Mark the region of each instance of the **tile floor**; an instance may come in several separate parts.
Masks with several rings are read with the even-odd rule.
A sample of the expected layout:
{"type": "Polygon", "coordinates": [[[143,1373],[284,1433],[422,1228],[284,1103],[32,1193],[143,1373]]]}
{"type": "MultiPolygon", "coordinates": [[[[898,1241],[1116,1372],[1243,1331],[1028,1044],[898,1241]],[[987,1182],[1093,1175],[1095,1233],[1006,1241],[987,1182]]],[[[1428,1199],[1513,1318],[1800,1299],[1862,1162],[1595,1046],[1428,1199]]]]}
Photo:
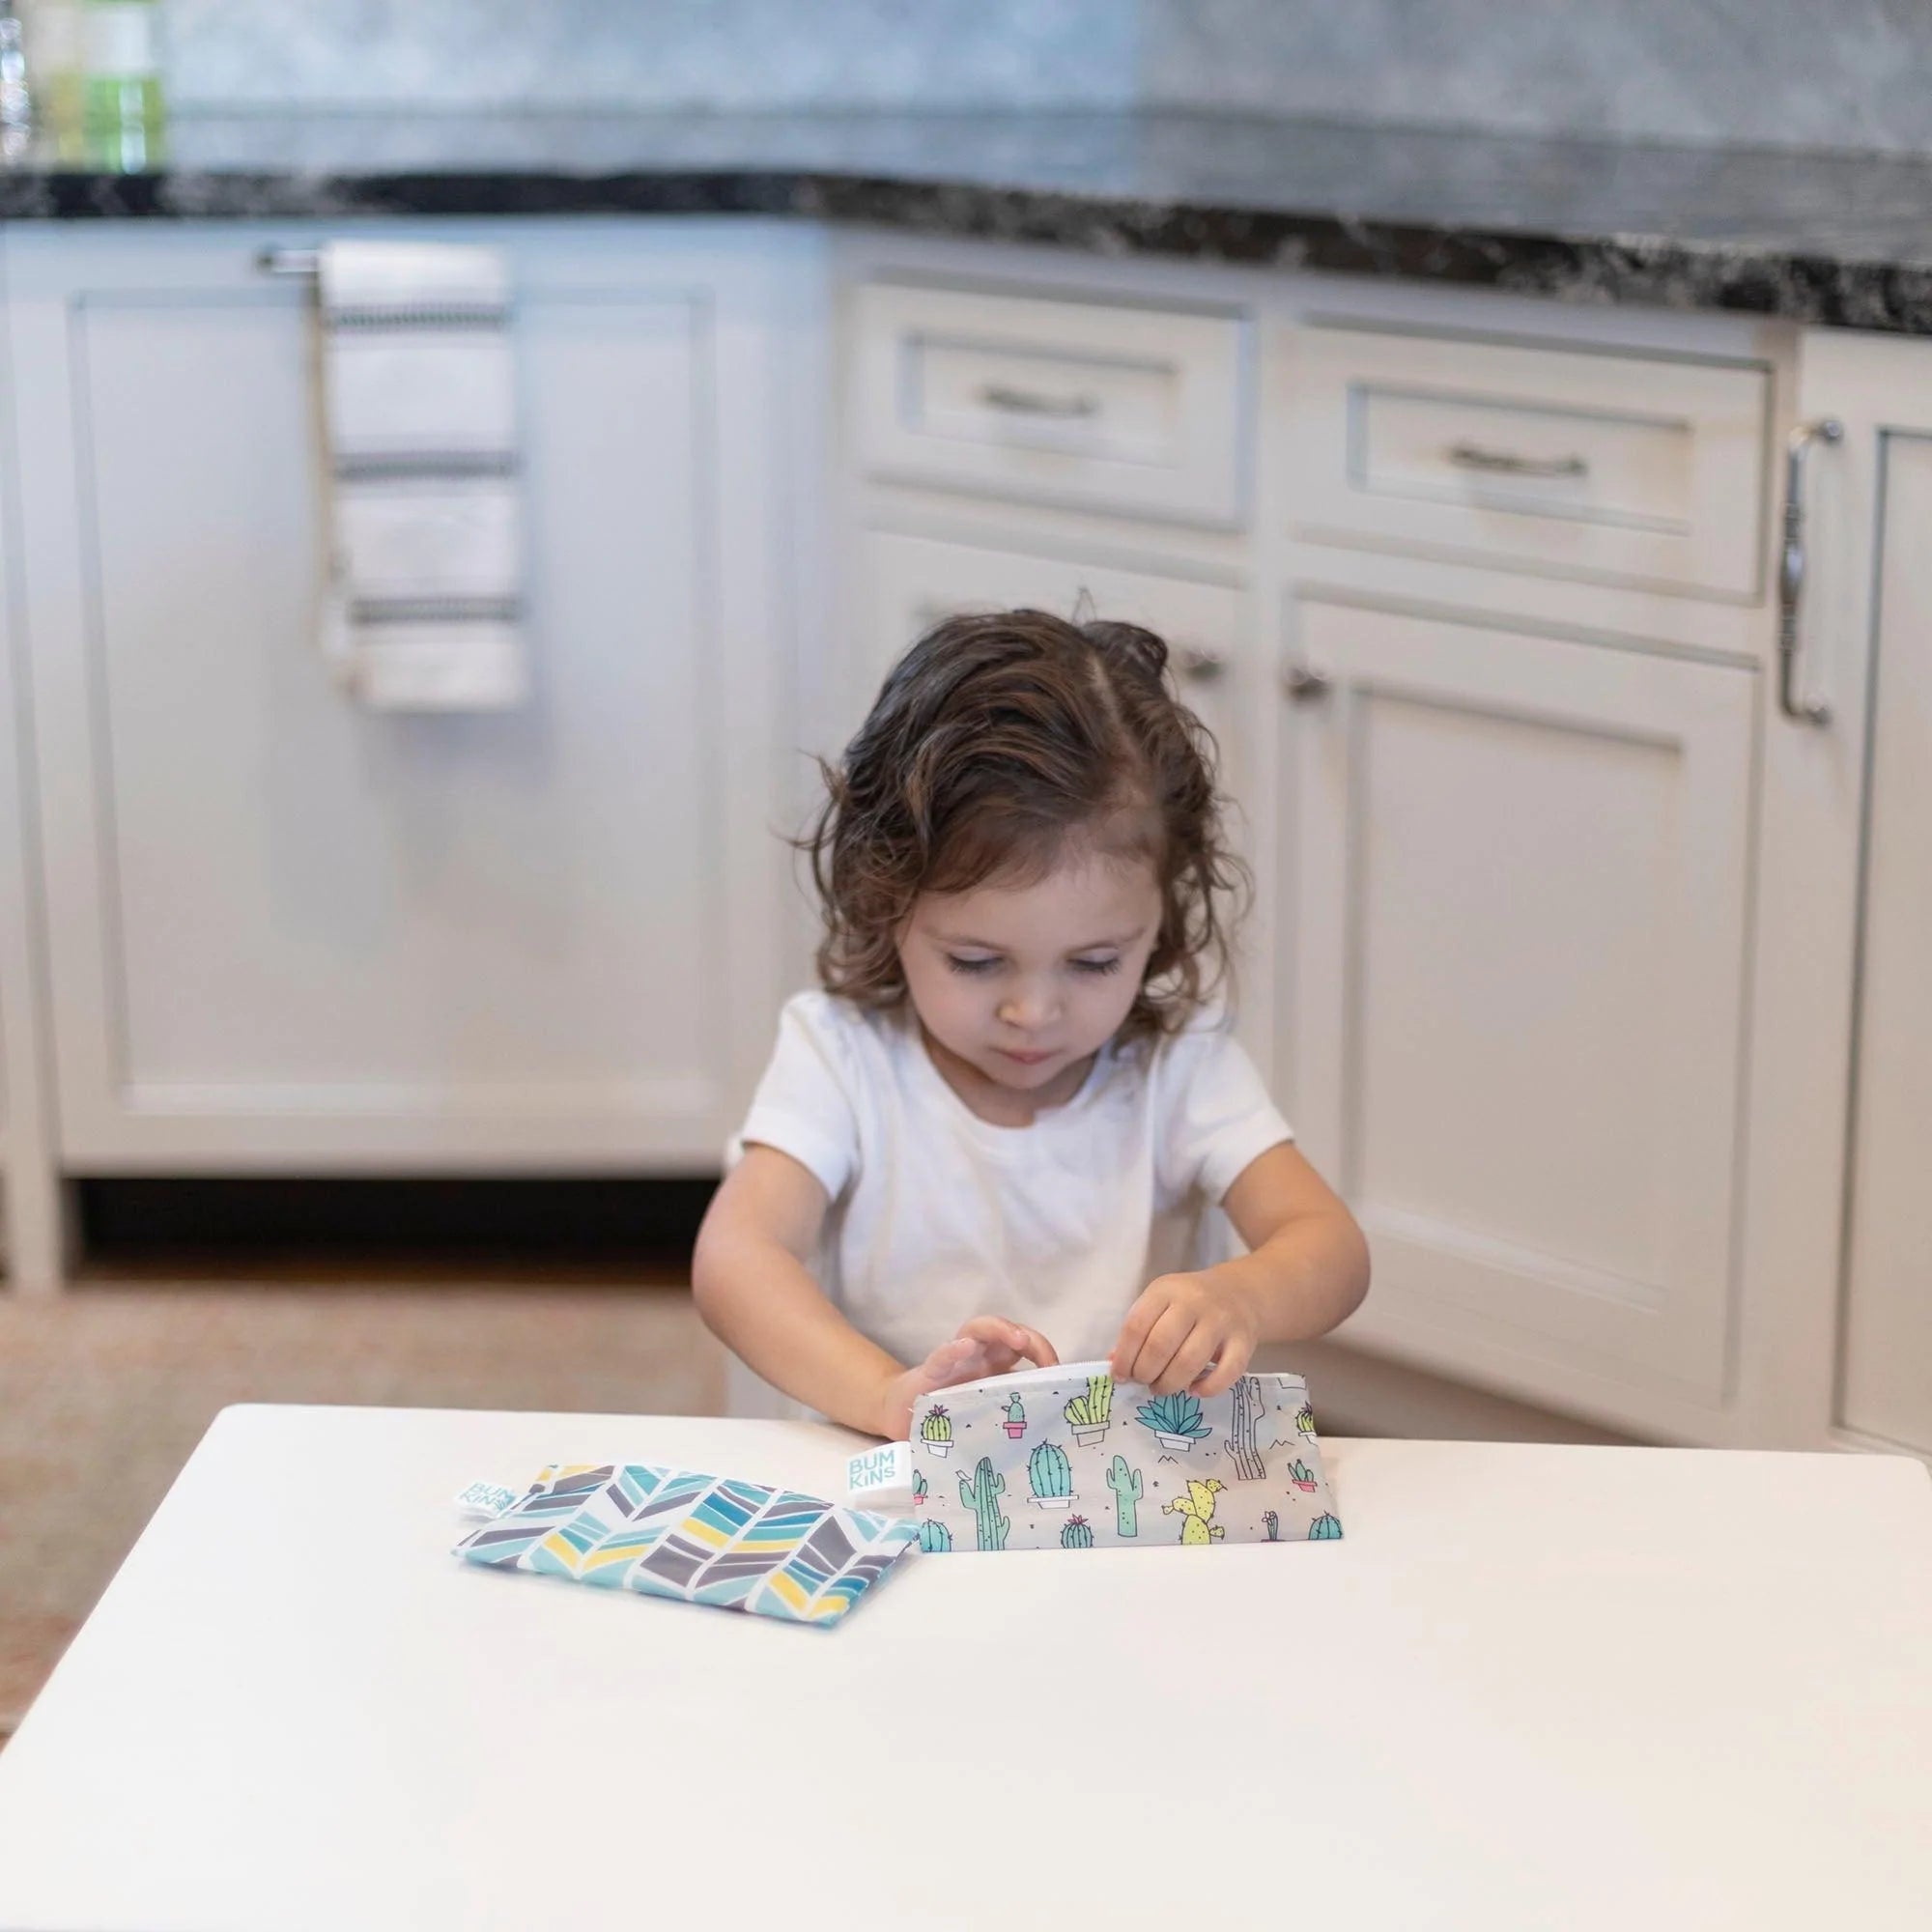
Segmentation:
{"type": "Polygon", "coordinates": [[[473,1274],[332,1270],[329,1278],[236,1281],[153,1277],[91,1281],[54,1301],[25,1301],[0,1293],[0,1739],[12,1730],[216,1411],[230,1403],[266,1401],[632,1412],[716,1412],[722,1405],[724,1356],[698,1321],[682,1279],[668,1271],[647,1282],[568,1265],[478,1282],[473,1274]]]}

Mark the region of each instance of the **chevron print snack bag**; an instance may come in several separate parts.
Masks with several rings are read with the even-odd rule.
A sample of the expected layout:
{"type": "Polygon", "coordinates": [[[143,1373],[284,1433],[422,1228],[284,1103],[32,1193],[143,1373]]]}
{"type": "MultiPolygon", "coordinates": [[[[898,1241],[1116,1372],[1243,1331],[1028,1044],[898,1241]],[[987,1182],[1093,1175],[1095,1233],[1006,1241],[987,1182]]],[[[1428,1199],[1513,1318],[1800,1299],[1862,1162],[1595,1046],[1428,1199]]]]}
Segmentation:
{"type": "Polygon", "coordinates": [[[914,1524],[748,1482],[646,1464],[548,1466],[523,1496],[457,1545],[454,1553],[476,1565],[522,1570],[828,1628],[838,1624],[917,1538],[914,1524]]]}
{"type": "Polygon", "coordinates": [[[916,1407],[911,1431],[913,1513],[923,1551],[1181,1545],[1340,1539],[1304,1378],[1289,1374],[1249,1374],[1219,1397],[1155,1396],[1144,1383],[1116,1384],[1104,1362],[1028,1370],[935,1392],[916,1407]]]}

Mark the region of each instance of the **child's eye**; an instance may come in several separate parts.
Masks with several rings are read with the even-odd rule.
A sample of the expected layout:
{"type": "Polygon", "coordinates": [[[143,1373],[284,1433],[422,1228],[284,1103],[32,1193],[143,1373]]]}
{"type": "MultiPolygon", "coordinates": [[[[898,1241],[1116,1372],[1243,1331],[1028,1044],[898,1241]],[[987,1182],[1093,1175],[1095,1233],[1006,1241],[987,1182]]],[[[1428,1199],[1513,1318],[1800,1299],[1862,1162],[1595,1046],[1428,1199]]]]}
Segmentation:
{"type": "Polygon", "coordinates": [[[952,970],[963,974],[971,975],[984,973],[997,964],[997,960],[990,957],[968,958],[948,954],[947,963],[952,970]]]}
{"type": "Polygon", "coordinates": [[[1072,963],[1077,971],[1088,974],[1104,975],[1117,971],[1122,963],[1120,958],[1117,956],[1105,959],[1076,959],[1072,963]]]}

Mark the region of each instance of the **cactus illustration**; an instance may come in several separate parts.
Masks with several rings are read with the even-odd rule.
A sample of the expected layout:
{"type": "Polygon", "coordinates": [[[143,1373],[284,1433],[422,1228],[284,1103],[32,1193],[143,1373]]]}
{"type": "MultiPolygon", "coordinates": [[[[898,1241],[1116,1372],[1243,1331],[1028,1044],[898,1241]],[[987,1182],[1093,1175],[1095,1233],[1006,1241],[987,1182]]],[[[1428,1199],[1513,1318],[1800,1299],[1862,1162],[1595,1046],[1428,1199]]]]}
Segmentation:
{"type": "Polygon", "coordinates": [[[1138,1420],[1154,1432],[1163,1446],[1182,1451],[1191,1450],[1195,1442],[1210,1434],[1209,1427],[1202,1416],[1202,1406],[1198,1398],[1184,1392],[1154,1398],[1142,1405],[1136,1412],[1138,1420]]]}
{"type": "Polygon", "coordinates": [[[1275,1511],[1270,1510],[1264,1513],[1264,1519],[1266,1540],[1270,1542],[1279,1541],[1279,1517],[1275,1511]]]}
{"type": "Polygon", "coordinates": [[[1026,1428],[1026,1417],[1021,1396],[1015,1391],[1009,1400],[1005,1429],[1010,1438],[1017,1439],[1024,1435],[1026,1428]]]}
{"type": "Polygon", "coordinates": [[[1063,1548],[1081,1548],[1094,1547],[1094,1533],[1086,1520],[1079,1515],[1071,1515],[1062,1529],[1060,1541],[1063,1548]]]}
{"type": "Polygon", "coordinates": [[[1073,1439],[1078,1446],[1090,1447],[1104,1439],[1110,1422],[1114,1384],[1111,1374],[1089,1377],[1087,1394],[1069,1400],[1064,1406],[1064,1415],[1073,1431],[1073,1439]]]}
{"type": "Polygon", "coordinates": [[[978,1462],[971,1485],[962,1472],[957,1479],[962,1504],[976,1513],[979,1548],[982,1551],[1003,1549],[1011,1522],[999,1509],[998,1499],[1006,1488],[1005,1478],[994,1471],[990,1458],[982,1456],[978,1462]]]}
{"type": "Polygon", "coordinates": [[[1216,1478],[1205,1482],[1191,1479],[1186,1482],[1184,1494],[1174,1498],[1163,1505],[1163,1514],[1180,1514],[1183,1520],[1180,1541],[1183,1545],[1205,1545],[1226,1538],[1223,1526],[1212,1521],[1216,1507],[1216,1495],[1226,1487],[1216,1478]]]}
{"type": "Polygon", "coordinates": [[[919,1544],[922,1550],[927,1553],[938,1553],[951,1551],[953,1547],[951,1530],[944,1522],[929,1520],[921,1523],[919,1531],[919,1544]]]}
{"type": "Polygon", "coordinates": [[[1318,1486],[1316,1478],[1305,1463],[1297,1459],[1291,1467],[1290,1476],[1295,1488],[1304,1492],[1314,1492],[1318,1486]]]}
{"type": "Polygon", "coordinates": [[[1312,1406],[1305,1403],[1297,1410],[1294,1419],[1294,1423],[1297,1430],[1304,1435],[1313,1435],[1315,1432],[1315,1419],[1312,1406]]]}
{"type": "Polygon", "coordinates": [[[1136,1538],[1138,1533],[1137,1507],[1144,1493],[1143,1474],[1129,1465],[1123,1456],[1116,1454],[1108,1470],[1106,1480],[1116,1496],[1118,1534],[1124,1539],[1136,1538]]]}
{"type": "Polygon", "coordinates": [[[1340,1540],[1343,1535],[1342,1526],[1336,1517],[1327,1512],[1315,1519],[1309,1531],[1309,1540],[1340,1540]]]}
{"type": "Polygon", "coordinates": [[[921,1430],[922,1437],[932,1455],[942,1459],[949,1455],[952,1439],[952,1427],[945,1406],[934,1406],[923,1419],[921,1430]]]}
{"type": "Polygon", "coordinates": [[[912,1500],[916,1511],[924,1506],[928,1493],[928,1486],[923,1473],[915,1471],[912,1492],[912,1500]]]}
{"type": "Polygon", "coordinates": [[[1070,1465],[1065,1450],[1050,1441],[1044,1441],[1033,1451],[1028,1463],[1029,1480],[1036,1506],[1043,1509],[1065,1507],[1073,1494],[1070,1465]]]}
{"type": "Polygon", "coordinates": [[[1236,1380],[1234,1389],[1232,1435],[1225,1445],[1233,1459],[1237,1480],[1244,1482],[1262,1481],[1265,1476],[1265,1465],[1255,1440],[1257,1425],[1264,1410],[1264,1395],[1259,1378],[1244,1375],[1236,1380]]]}

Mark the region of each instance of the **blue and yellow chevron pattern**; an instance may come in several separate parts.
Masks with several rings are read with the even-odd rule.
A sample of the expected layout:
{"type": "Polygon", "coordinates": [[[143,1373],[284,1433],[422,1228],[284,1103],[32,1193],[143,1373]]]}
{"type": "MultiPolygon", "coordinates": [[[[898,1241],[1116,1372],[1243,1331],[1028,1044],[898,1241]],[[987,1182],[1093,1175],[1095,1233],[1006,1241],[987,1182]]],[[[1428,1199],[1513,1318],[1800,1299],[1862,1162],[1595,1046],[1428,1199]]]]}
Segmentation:
{"type": "Polygon", "coordinates": [[[551,1465],[512,1508],[459,1543],[454,1553],[476,1565],[517,1569],[824,1627],[836,1625],[918,1537],[915,1524],[742,1481],[644,1464],[551,1465]]]}

